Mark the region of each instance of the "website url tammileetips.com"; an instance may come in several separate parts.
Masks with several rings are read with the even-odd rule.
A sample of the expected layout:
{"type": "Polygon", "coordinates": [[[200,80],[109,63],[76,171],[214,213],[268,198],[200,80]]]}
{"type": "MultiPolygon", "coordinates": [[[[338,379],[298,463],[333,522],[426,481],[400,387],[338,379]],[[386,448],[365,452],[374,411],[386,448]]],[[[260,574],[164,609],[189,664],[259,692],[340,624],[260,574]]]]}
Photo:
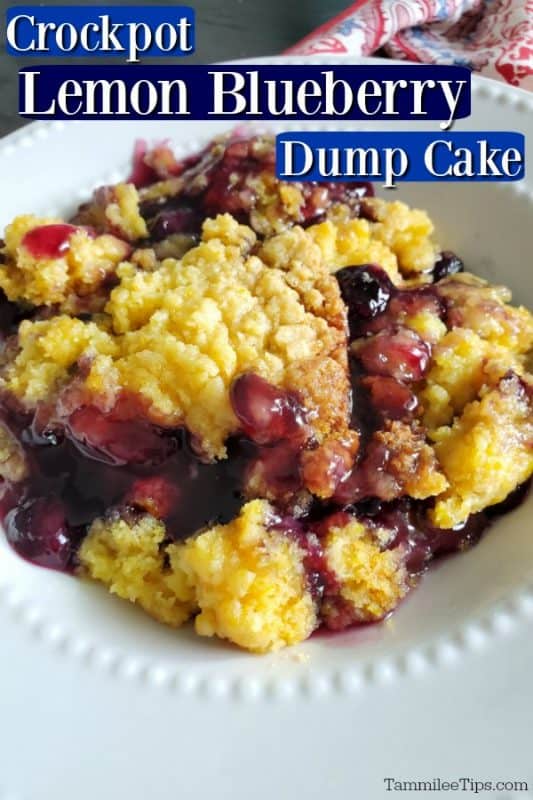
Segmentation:
{"type": "Polygon", "coordinates": [[[384,777],[385,791],[396,792],[430,792],[469,792],[475,794],[486,792],[526,792],[530,789],[527,781],[513,780],[501,780],[497,781],[476,779],[467,777],[463,777],[452,780],[437,778],[426,780],[405,780],[392,777],[384,777]]]}

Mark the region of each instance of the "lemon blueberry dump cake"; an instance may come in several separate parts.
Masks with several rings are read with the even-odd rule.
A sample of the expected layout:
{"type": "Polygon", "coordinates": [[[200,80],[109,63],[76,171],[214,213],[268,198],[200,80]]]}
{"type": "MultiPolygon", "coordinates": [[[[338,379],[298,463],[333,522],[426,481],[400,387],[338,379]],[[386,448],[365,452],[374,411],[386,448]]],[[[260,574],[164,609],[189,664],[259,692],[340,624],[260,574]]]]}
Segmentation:
{"type": "Polygon", "coordinates": [[[381,620],[392,612],[434,558],[475,544],[494,517],[510,509],[524,494],[533,469],[532,378],[526,369],[533,338],[533,319],[525,308],[512,306],[509,291],[468,274],[456,254],[438,249],[427,213],[375,197],[368,183],[284,183],[276,179],[272,140],[256,137],[217,140],[193,157],[178,162],[167,145],[137,149],[129,182],[100,188],[70,221],[19,215],[7,226],[0,249],[1,404],[0,435],[1,512],[8,541],[20,555],[40,565],[91,577],[168,625],[179,626],[191,618],[199,635],[221,637],[257,653],[303,641],[321,626],[334,630],[381,620]]]}

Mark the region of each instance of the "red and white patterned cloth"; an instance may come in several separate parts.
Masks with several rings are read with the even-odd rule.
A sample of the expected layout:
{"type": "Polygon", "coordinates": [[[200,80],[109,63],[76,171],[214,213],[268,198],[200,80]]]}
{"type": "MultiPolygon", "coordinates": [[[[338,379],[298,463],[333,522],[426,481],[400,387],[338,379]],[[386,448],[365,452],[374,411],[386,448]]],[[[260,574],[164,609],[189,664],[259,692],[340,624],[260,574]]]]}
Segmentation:
{"type": "Polygon", "coordinates": [[[465,65],[489,77],[500,79],[524,89],[533,90],[533,0],[358,0],[343,12],[314,31],[288,50],[286,54],[319,55],[330,54],[360,56],[369,55],[382,48],[385,54],[394,58],[428,63],[465,65]]]}

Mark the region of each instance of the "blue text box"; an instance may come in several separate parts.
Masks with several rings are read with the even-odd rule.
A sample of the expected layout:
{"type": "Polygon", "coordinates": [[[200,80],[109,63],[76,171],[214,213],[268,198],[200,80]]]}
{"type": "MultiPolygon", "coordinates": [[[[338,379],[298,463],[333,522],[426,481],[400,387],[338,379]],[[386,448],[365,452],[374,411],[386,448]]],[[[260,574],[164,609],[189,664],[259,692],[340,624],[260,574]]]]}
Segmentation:
{"type": "Polygon", "coordinates": [[[23,6],[8,8],[6,15],[7,52],[11,55],[30,57],[50,57],[127,56],[127,61],[138,61],[141,56],[161,57],[190,55],[195,50],[195,14],[193,8],[186,6],[123,6],[23,6]]]}
{"type": "Polygon", "coordinates": [[[518,181],[525,177],[525,137],[521,133],[496,131],[447,133],[407,132],[294,132],[279,134],[276,138],[276,175],[283,180],[347,181],[371,180],[391,186],[400,181],[518,181]]]}
{"type": "Polygon", "coordinates": [[[35,118],[68,119],[98,118],[119,119],[166,119],[173,118],[230,120],[257,119],[311,119],[396,120],[401,119],[450,121],[470,114],[470,71],[462,67],[426,65],[343,66],[243,65],[219,66],[204,65],[132,66],[116,65],[76,66],[41,65],[20,70],[19,113],[35,118]],[[114,85],[115,95],[107,106],[97,100],[88,113],[84,100],[89,84],[114,85]],[[176,90],[167,104],[162,94],[162,85],[178,81],[183,82],[183,93],[176,90]],[[75,97],[64,104],[56,102],[66,84],[75,97]],[[148,104],[151,97],[155,105],[148,104]]]}

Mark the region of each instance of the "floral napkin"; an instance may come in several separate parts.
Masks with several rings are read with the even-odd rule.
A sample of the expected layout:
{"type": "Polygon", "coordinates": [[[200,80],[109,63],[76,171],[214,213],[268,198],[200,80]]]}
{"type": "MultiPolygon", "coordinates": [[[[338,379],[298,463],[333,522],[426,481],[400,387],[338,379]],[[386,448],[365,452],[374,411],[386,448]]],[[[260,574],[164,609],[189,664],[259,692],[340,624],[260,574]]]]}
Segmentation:
{"type": "Polygon", "coordinates": [[[504,81],[524,89],[533,90],[533,0],[358,0],[343,12],[311,33],[285,52],[291,55],[324,55],[328,54],[362,56],[373,54],[426,63],[465,65],[486,76],[504,81]]]}

